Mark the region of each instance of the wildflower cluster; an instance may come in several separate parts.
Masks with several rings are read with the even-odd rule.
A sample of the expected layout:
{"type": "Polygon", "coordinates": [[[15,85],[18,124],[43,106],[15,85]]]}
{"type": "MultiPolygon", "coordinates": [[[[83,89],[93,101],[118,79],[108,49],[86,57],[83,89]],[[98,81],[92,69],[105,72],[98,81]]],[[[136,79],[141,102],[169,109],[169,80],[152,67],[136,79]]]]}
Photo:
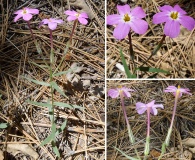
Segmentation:
{"type": "MultiPolygon", "coordinates": [[[[163,108],[165,107],[161,104],[155,104],[155,100],[150,101],[152,102],[146,103],[138,102],[134,105],[136,106],[135,108],[138,114],[143,114],[146,110],[147,112],[147,133],[145,146],[144,153],[144,159],[146,159],[150,151],[150,114],[155,115],[158,113],[157,108],[165,109],[163,108]]],[[[128,120],[126,112],[126,109],[124,105],[124,97],[130,98],[131,96],[130,92],[131,92],[135,91],[131,89],[126,87],[119,87],[121,88],[112,89],[108,90],[108,96],[112,97],[110,98],[115,98],[120,97],[122,109],[123,111],[125,120],[126,120],[127,128],[129,135],[130,141],[133,145],[135,143],[135,139],[128,120]]],[[[172,131],[174,118],[176,113],[176,109],[178,98],[180,98],[181,97],[183,93],[191,95],[190,90],[187,88],[180,88],[180,86],[177,87],[173,86],[169,86],[163,91],[166,92],[172,92],[175,97],[175,101],[174,106],[171,123],[169,129],[167,133],[167,137],[166,137],[165,141],[162,146],[165,146],[163,147],[162,148],[161,155],[159,156],[159,160],[160,160],[162,156],[165,152],[165,147],[169,145],[170,138],[172,131]]],[[[138,159],[140,159],[139,155],[137,154],[137,150],[135,149],[138,159]]],[[[125,154],[121,151],[121,153],[125,154]]],[[[121,150],[117,149],[118,150],[120,151],[121,150]]]]}

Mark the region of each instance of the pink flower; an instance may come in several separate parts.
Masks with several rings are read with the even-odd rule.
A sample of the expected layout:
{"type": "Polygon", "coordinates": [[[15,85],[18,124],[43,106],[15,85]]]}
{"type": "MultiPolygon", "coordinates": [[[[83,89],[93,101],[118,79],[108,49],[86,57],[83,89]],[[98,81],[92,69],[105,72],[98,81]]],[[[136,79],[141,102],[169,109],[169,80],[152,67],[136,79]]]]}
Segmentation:
{"type": "Polygon", "coordinates": [[[174,86],[169,86],[163,91],[166,92],[172,92],[174,95],[175,96],[177,91],[178,93],[179,91],[179,99],[182,95],[182,93],[187,93],[185,94],[193,95],[189,92],[191,91],[187,88],[180,88],[180,86],[178,86],[178,88],[174,86]]]}
{"type": "Polygon", "coordinates": [[[25,21],[29,21],[32,17],[32,14],[39,14],[39,10],[37,9],[33,9],[25,7],[25,8],[22,9],[15,12],[16,13],[13,13],[18,15],[14,18],[14,22],[15,22],[22,17],[25,21]]]}
{"type": "Polygon", "coordinates": [[[44,24],[48,24],[49,29],[54,30],[57,28],[57,24],[62,24],[63,22],[63,20],[59,19],[58,20],[53,18],[48,18],[50,19],[43,19],[41,23],[40,22],[40,26],[44,24]]]}
{"type": "Polygon", "coordinates": [[[86,19],[88,18],[88,17],[87,13],[84,12],[79,14],[79,13],[75,11],[68,10],[63,13],[67,15],[68,15],[67,21],[68,20],[69,21],[73,21],[77,19],[78,19],[78,21],[82,24],[86,25],[88,22],[86,19]]]}
{"type": "Polygon", "coordinates": [[[182,9],[181,9],[179,5],[175,5],[174,7],[168,6],[170,5],[165,5],[161,7],[158,8],[163,12],[160,12],[154,15],[153,18],[153,23],[156,24],[162,23],[165,22],[164,30],[164,34],[169,37],[174,38],[178,36],[180,32],[180,24],[189,30],[191,30],[194,28],[195,24],[195,23],[194,19],[188,16],[186,16],[187,13],[182,9]]]}
{"type": "Polygon", "coordinates": [[[126,37],[130,31],[131,28],[135,33],[141,34],[143,34],[147,31],[148,27],[148,23],[140,18],[144,18],[146,15],[141,7],[137,7],[130,11],[130,7],[129,5],[125,5],[123,6],[117,5],[117,9],[119,13],[119,14],[108,15],[107,18],[107,24],[110,25],[117,25],[115,29],[114,30],[113,36],[117,39],[120,40],[126,37]]]}
{"type": "Polygon", "coordinates": [[[155,104],[155,100],[151,101],[150,103],[146,104],[139,102],[136,103],[136,109],[138,113],[139,114],[143,114],[149,107],[150,109],[150,113],[154,115],[157,115],[157,109],[155,108],[160,108],[164,109],[163,105],[161,104],[155,104]]]}
{"type": "Polygon", "coordinates": [[[108,96],[112,97],[110,98],[115,98],[119,97],[119,96],[122,91],[123,96],[126,97],[131,97],[131,94],[128,92],[133,92],[134,90],[124,87],[121,88],[111,89],[108,91],[108,96]]]}

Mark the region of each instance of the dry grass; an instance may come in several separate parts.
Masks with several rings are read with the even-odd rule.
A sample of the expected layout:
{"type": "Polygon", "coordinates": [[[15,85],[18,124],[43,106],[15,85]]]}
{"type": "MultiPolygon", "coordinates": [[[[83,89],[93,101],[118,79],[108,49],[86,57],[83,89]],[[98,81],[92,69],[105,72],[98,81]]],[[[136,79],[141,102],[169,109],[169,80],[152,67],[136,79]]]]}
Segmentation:
{"type": "MultiPolygon", "coordinates": [[[[7,144],[17,143],[16,144],[24,143],[29,144],[39,155],[39,159],[49,159],[54,160],[55,156],[51,148],[50,144],[41,147],[40,144],[50,133],[50,122],[47,108],[31,105],[26,102],[27,99],[40,102],[46,102],[51,99],[50,90],[48,87],[37,85],[24,79],[22,76],[42,81],[49,82],[49,72],[48,68],[39,67],[49,62],[50,48],[49,34],[48,30],[43,28],[38,28],[39,22],[45,17],[49,16],[62,18],[65,22],[53,32],[54,40],[55,59],[54,68],[55,70],[62,58],[63,60],[62,65],[57,71],[67,71],[74,63],[82,70],[68,76],[62,75],[55,78],[56,82],[68,97],[64,98],[56,91],[53,99],[56,101],[82,106],[85,110],[72,109],[56,107],[55,110],[56,123],[59,128],[66,118],[68,122],[65,129],[60,135],[56,137],[57,145],[60,151],[62,159],[85,159],[85,157],[95,160],[100,160],[104,159],[104,144],[105,146],[104,133],[105,128],[104,119],[104,38],[104,1],[86,0],[86,3],[89,8],[85,11],[93,14],[87,26],[78,25],[73,36],[73,41],[65,57],[63,54],[69,39],[73,23],[68,23],[63,12],[70,7],[73,9],[83,9],[75,5],[71,5],[73,1],[69,0],[71,6],[68,6],[66,1],[59,0],[27,1],[20,0],[14,1],[5,1],[1,0],[1,16],[0,23],[1,27],[0,42],[0,94],[3,96],[0,100],[0,123],[5,122],[11,124],[8,128],[0,131],[0,150],[7,151],[7,144]],[[26,23],[21,20],[16,23],[13,22],[13,12],[25,6],[39,9],[41,13],[33,19],[32,28],[43,52],[43,56],[38,54],[32,39],[26,23]]],[[[32,159],[21,152],[14,157],[19,160],[25,158],[32,159]]]]}
{"type": "MultiPolygon", "coordinates": [[[[144,147],[146,135],[146,114],[140,115],[136,113],[135,106],[136,102],[147,103],[155,99],[157,104],[163,104],[165,109],[158,109],[158,116],[151,116],[151,130],[150,157],[147,159],[154,160],[159,156],[161,149],[162,142],[164,141],[169,127],[172,115],[172,111],[174,103],[174,96],[170,93],[164,93],[163,91],[167,86],[179,84],[182,88],[189,88],[193,96],[184,95],[179,99],[177,107],[176,117],[174,123],[173,132],[172,132],[170,145],[167,149],[166,156],[165,154],[164,159],[185,160],[189,160],[193,159],[195,155],[190,151],[189,146],[184,145],[183,140],[187,138],[195,138],[195,128],[194,130],[195,122],[195,92],[194,81],[170,81],[166,80],[142,81],[113,81],[109,80],[107,84],[108,84],[107,89],[115,88],[122,85],[135,90],[136,91],[132,93],[132,97],[129,99],[125,98],[125,104],[129,121],[134,135],[136,140],[135,147],[137,147],[139,154],[143,156],[144,147]]],[[[135,156],[134,147],[129,141],[128,134],[123,114],[121,108],[120,100],[108,98],[107,101],[107,146],[108,150],[107,159],[110,160],[126,160],[120,153],[113,149],[113,145],[118,148],[130,156],[135,156]]]]}
{"type": "MultiPolygon", "coordinates": [[[[170,71],[170,75],[159,73],[156,78],[191,78],[195,77],[195,61],[194,57],[195,51],[194,40],[194,30],[189,31],[181,27],[181,32],[178,38],[171,39],[167,36],[163,45],[156,55],[152,57],[149,61],[146,66],[164,69],[165,70],[170,71]]],[[[174,6],[175,4],[179,4],[191,17],[195,17],[195,5],[193,0],[188,1],[186,0],[172,0],[168,1],[156,0],[145,1],[141,0],[134,1],[128,1],[132,9],[136,6],[141,6],[145,11],[147,15],[146,20],[149,25],[149,27],[146,33],[142,35],[132,34],[132,40],[135,56],[135,62],[137,66],[141,66],[145,60],[150,56],[151,52],[157,44],[161,40],[163,33],[163,25],[154,25],[152,22],[152,18],[155,13],[159,12],[158,7],[166,4],[174,6]]],[[[116,63],[121,63],[121,60],[119,52],[120,48],[122,48],[127,63],[130,67],[130,71],[133,72],[133,64],[130,58],[129,54],[128,37],[120,41],[116,40],[113,36],[113,26],[108,26],[107,33],[107,78],[126,78],[125,73],[121,71],[116,67],[116,63]]],[[[117,13],[116,4],[122,4],[113,0],[108,0],[108,4],[107,15],[117,13]]],[[[137,72],[137,76],[140,78],[147,78],[155,73],[149,73],[137,72]]]]}

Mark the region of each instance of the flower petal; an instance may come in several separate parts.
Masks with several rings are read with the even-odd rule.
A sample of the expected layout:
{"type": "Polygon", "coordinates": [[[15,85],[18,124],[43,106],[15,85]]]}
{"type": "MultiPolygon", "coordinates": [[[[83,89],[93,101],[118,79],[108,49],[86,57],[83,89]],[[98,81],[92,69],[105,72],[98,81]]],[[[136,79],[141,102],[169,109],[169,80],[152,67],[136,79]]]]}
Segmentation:
{"type": "Polygon", "coordinates": [[[147,109],[146,105],[144,103],[138,102],[136,104],[136,109],[138,113],[139,114],[143,114],[147,109]]]}
{"type": "Polygon", "coordinates": [[[151,107],[150,113],[154,115],[157,115],[158,112],[156,108],[155,107],[151,107]]]}
{"type": "Polygon", "coordinates": [[[158,8],[162,11],[172,11],[174,9],[172,7],[168,5],[164,5],[164,6],[158,8]]]}
{"type": "Polygon", "coordinates": [[[24,16],[22,14],[18,14],[14,19],[14,23],[15,22],[20,18],[24,16]]]}
{"type": "Polygon", "coordinates": [[[67,19],[68,21],[72,21],[77,19],[77,17],[75,16],[68,16],[67,19]]]}
{"type": "Polygon", "coordinates": [[[26,8],[27,12],[31,14],[39,14],[39,10],[37,9],[26,8]]]}
{"type": "Polygon", "coordinates": [[[122,16],[120,15],[115,14],[111,15],[108,15],[107,18],[107,24],[110,25],[114,25],[120,23],[122,19],[122,16]]]}
{"type": "Polygon", "coordinates": [[[22,14],[23,10],[21,10],[23,9],[19,10],[13,13],[16,14],[22,14]]]}
{"type": "Polygon", "coordinates": [[[153,23],[156,24],[162,23],[167,21],[169,18],[167,14],[165,13],[167,12],[158,12],[160,13],[156,13],[153,17],[153,23]]]}
{"type": "Polygon", "coordinates": [[[123,90],[123,95],[126,97],[131,97],[130,91],[129,93],[127,90],[123,90]]]}
{"type": "Polygon", "coordinates": [[[108,96],[110,96],[112,98],[117,98],[119,95],[119,93],[117,89],[110,89],[108,92],[108,96]]]}
{"type": "Polygon", "coordinates": [[[43,24],[48,24],[49,22],[49,20],[48,19],[44,19],[42,20],[43,24]]]}
{"type": "Polygon", "coordinates": [[[88,18],[88,17],[87,13],[84,12],[80,14],[80,17],[84,18],[88,18]]]}
{"type": "Polygon", "coordinates": [[[117,9],[120,15],[121,13],[122,15],[125,14],[130,14],[130,6],[126,4],[127,5],[120,6],[122,5],[117,5],[117,9]]]}
{"type": "Polygon", "coordinates": [[[52,19],[52,23],[53,22],[60,24],[63,23],[63,20],[59,19],[52,19]]]}
{"type": "Polygon", "coordinates": [[[140,19],[136,19],[134,20],[129,24],[131,28],[134,32],[139,34],[143,34],[147,31],[148,27],[148,23],[145,21],[140,19]]]}
{"type": "Polygon", "coordinates": [[[51,22],[47,24],[49,25],[48,26],[51,30],[55,30],[57,27],[57,23],[53,22],[55,23],[51,22]]]}
{"type": "Polygon", "coordinates": [[[138,18],[142,18],[146,17],[146,15],[144,11],[141,7],[138,7],[134,8],[131,12],[132,15],[138,18]]]}
{"type": "Polygon", "coordinates": [[[75,11],[68,10],[63,13],[70,16],[75,16],[75,14],[79,14],[75,11]]]}
{"type": "Polygon", "coordinates": [[[29,21],[32,17],[32,15],[30,14],[25,14],[24,13],[23,18],[25,21],[29,21]]]}
{"type": "Polygon", "coordinates": [[[164,32],[165,35],[170,37],[173,38],[177,37],[179,35],[180,31],[180,25],[178,21],[172,20],[170,20],[165,23],[164,32]]]}
{"type": "Polygon", "coordinates": [[[179,21],[181,25],[182,25],[189,30],[192,30],[195,26],[195,21],[192,17],[188,16],[181,16],[179,21]]]}
{"type": "Polygon", "coordinates": [[[114,30],[113,35],[116,39],[120,40],[126,37],[128,34],[130,30],[130,26],[126,23],[119,23],[114,30]]]}
{"type": "Polygon", "coordinates": [[[80,23],[86,25],[88,22],[85,18],[79,17],[78,19],[80,23]]]}
{"type": "Polygon", "coordinates": [[[175,10],[181,14],[187,14],[183,9],[182,10],[178,4],[177,3],[174,7],[174,11],[175,10]]]}

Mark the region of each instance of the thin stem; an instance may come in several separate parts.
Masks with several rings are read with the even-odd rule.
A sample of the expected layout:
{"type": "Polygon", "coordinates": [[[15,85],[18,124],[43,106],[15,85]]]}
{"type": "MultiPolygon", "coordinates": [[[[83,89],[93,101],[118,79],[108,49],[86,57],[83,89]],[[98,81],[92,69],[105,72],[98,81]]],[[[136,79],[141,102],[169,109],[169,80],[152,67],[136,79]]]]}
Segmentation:
{"type": "Polygon", "coordinates": [[[74,33],[78,20],[76,19],[74,22],[72,30],[70,37],[70,43],[72,43],[72,37],[74,33]]]}
{"type": "Polygon", "coordinates": [[[35,38],[34,35],[30,26],[30,22],[28,21],[27,20],[27,24],[31,33],[31,35],[35,42],[35,38]]]}
{"type": "MultiPolygon", "coordinates": [[[[50,82],[54,81],[53,80],[53,64],[54,60],[53,45],[53,41],[52,30],[48,30],[50,31],[50,39],[51,45],[50,60],[50,82]]],[[[51,101],[52,105],[51,103],[52,109],[52,119],[51,124],[55,123],[54,122],[54,95],[53,94],[54,90],[52,86],[50,86],[51,88],[51,92],[50,90],[51,96],[51,101]]]]}
{"type": "MultiPolygon", "coordinates": [[[[123,112],[127,126],[129,137],[131,143],[134,144],[135,142],[135,141],[132,130],[131,129],[128,119],[126,111],[124,104],[124,99],[123,94],[121,91],[120,94],[121,104],[123,112]]],[[[134,146],[133,146],[135,150],[136,154],[139,159],[141,159],[139,155],[136,147],[134,146]]]]}
{"type": "Polygon", "coordinates": [[[144,153],[144,159],[147,159],[148,153],[149,155],[150,147],[150,109],[152,108],[148,107],[147,110],[147,134],[145,146],[144,153]]]}
{"type": "Polygon", "coordinates": [[[133,48],[131,34],[131,30],[128,35],[129,41],[129,47],[130,57],[133,62],[134,68],[134,72],[132,73],[135,73],[136,67],[136,65],[134,59],[135,59],[134,54],[133,48]]]}
{"type": "Polygon", "coordinates": [[[152,52],[149,58],[144,62],[143,63],[139,68],[144,66],[151,58],[153,56],[154,56],[161,47],[163,43],[164,39],[165,41],[166,35],[163,35],[162,39],[161,40],[156,47],[152,52]]]}
{"type": "Polygon", "coordinates": [[[178,88],[175,95],[175,99],[173,112],[172,117],[171,123],[169,128],[168,131],[165,141],[162,145],[161,152],[161,154],[158,159],[159,160],[161,159],[166,150],[166,147],[169,146],[170,139],[172,131],[174,121],[176,112],[177,105],[180,92],[179,87],[178,88]]]}

